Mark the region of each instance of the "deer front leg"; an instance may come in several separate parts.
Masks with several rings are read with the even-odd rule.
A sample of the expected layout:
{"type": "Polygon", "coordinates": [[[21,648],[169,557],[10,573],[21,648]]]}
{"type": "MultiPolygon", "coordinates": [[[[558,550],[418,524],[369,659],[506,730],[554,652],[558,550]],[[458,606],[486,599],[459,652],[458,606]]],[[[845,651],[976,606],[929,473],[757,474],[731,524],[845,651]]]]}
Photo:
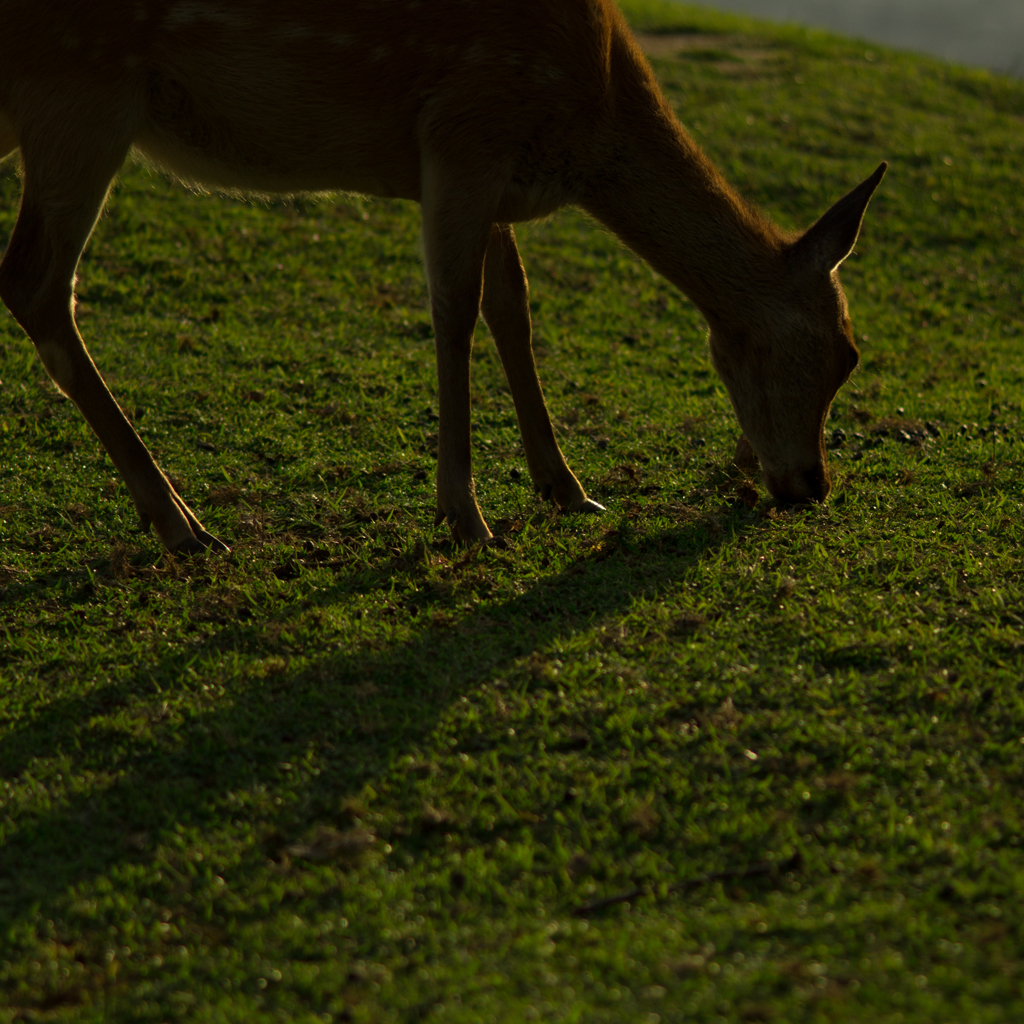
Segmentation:
{"type": "Polygon", "coordinates": [[[529,308],[527,279],[516,245],[511,225],[494,224],[491,229],[485,264],[482,312],[496,344],[509,384],[521,432],[527,463],[535,489],[546,499],[551,498],[561,507],[573,511],[600,512],[604,507],[589,498],[576,477],[569,468],[557,443],[537,373],[532,346],[532,327],[529,308]]]}
{"type": "Polygon", "coordinates": [[[439,412],[436,525],[446,520],[455,541],[466,543],[484,542],[492,536],[476,501],[471,461],[470,367],[473,335],[480,309],[483,269],[490,219],[472,215],[471,191],[435,173],[425,175],[423,202],[423,240],[435,338],[439,391],[439,412]]]}
{"type": "MultiPolygon", "coordinates": [[[[11,240],[0,267],[0,297],[31,338],[51,378],[82,412],[125,479],[144,528],[152,524],[164,545],[173,552],[196,553],[210,547],[227,550],[225,545],[208,533],[175,491],[115,401],[89,355],[76,326],[73,313],[74,272],[82,250],[103,205],[109,185],[128,148],[109,147],[97,155],[96,140],[104,138],[101,126],[78,144],[56,153],[49,145],[43,151],[22,145],[26,176],[22,205],[11,240]]],[[[60,138],[57,125],[52,133],[41,133],[38,137],[48,143],[60,138]]]]}

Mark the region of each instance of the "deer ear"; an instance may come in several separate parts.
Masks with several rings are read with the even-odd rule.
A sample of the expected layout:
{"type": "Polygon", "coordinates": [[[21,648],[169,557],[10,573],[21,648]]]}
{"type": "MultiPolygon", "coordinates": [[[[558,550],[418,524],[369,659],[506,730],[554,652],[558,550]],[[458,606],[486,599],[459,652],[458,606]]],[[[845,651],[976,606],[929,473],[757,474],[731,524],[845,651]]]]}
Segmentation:
{"type": "Polygon", "coordinates": [[[833,205],[795,244],[792,251],[793,258],[809,269],[831,273],[849,256],[856,242],[869,200],[886,172],[887,163],[883,161],[873,174],[833,205]]]}

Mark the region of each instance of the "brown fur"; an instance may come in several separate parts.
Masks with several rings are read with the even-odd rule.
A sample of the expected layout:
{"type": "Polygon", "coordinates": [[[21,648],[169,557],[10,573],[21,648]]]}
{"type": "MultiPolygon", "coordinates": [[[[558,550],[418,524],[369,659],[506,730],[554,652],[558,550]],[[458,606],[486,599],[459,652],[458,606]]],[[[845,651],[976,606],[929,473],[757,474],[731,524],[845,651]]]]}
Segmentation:
{"type": "Polygon", "coordinates": [[[437,511],[463,541],[490,536],[475,499],[470,458],[469,366],[473,327],[481,310],[492,331],[511,386],[533,482],[570,509],[595,509],[558,449],[533,361],[527,283],[510,225],[575,203],[589,211],[690,296],[709,319],[711,352],[772,490],[785,499],[823,498],[829,489],[821,438],[827,408],[858,358],[835,269],[853,246],[868,199],[884,167],[800,239],[788,239],[736,197],[675,119],[618,10],[607,0],[246,0],[0,0],[0,157],[19,147],[25,174],[20,216],[0,269],[0,296],[32,338],[52,378],[77,403],[123,474],[139,512],[170,549],[197,550],[216,543],[172,488],[109,393],[82,342],[73,317],[74,271],[114,176],[131,147],[185,181],[233,191],[286,193],[340,189],[421,201],[425,257],[437,343],[440,407],[437,511]]]}

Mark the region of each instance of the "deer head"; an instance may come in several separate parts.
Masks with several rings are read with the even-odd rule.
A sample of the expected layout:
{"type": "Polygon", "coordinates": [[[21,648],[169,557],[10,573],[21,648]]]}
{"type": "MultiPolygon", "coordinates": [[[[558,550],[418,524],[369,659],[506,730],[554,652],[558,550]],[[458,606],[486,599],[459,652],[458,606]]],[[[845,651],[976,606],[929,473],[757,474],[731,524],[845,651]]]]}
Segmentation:
{"type": "Polygon", "coordinates": [[[837,271],[855,245],[868,202],[885,173],[888,164],[884,163],[867,179],[841,199],[802,236],[782,248],[772,281],[758,286],[759,309],[740,304],[736,311],[721,310],[708,314],[711,358],[729,393],[741,427],[759,459],[765,484],[776,499],[787,502],[822,501],[831,490],[824,445],[824,424],[833,400],[860,360],[837,271]]]}

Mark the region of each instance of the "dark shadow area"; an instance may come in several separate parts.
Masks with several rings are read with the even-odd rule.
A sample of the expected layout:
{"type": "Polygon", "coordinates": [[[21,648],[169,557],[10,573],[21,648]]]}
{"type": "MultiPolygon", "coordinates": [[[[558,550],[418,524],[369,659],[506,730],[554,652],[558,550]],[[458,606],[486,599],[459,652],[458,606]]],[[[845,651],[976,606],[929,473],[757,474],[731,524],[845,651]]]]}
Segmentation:
{"type": "MultiPolygon", "coordinates": [[[[412,642],[375,650],[357,637],[324,653],[299,673],[269,659],[265,675],[219,696],[217,708],[161,727],[156,679],[179,679],[176,695],[190,687],[189,666],[211,653],[228,650],[266,656],[268,621],[233,622],[213,636],[140,668],[135,681],[95,688],[86,695],[53,701],[30,721],[8,732],[0,744],[0,775],[14,777],[28,770],[33,758],[70,753],[76,775],[93,773],[113,780],[106,789],[43,812],[24,815],[0,849],[0,928],[28,915],[45,917],[72,885],[121,863],[145,863],[162,838],[177,826],[212,830],[231,821],[230,793],[275,784],[315,745],[322,771],[309,779],[298,803],[259,816],[259,824],[288,840],[312,822],[329,821],[341,805],[426,741],[451,703],[484,683],[501,678],[518,659],[623,612],[637,593],[651,596],[755,522],[753,514],[738,511],[718,520],[713,529],[704,521],[632,541],[625,535],[611,553],[599,552],[542,581],[521,596],[439,625],[430,622],[412,642]],[[93,723],[95,716],[125,709],[146,719],[138,732],[93,723]],[[497,634],[501,645],[482,641],[497,634]]],[[[383,569],[374,577],[342,578],[315,596],[318,604],[327,607],[345,595],[385,584],[390,574],[383,569]]]]}

